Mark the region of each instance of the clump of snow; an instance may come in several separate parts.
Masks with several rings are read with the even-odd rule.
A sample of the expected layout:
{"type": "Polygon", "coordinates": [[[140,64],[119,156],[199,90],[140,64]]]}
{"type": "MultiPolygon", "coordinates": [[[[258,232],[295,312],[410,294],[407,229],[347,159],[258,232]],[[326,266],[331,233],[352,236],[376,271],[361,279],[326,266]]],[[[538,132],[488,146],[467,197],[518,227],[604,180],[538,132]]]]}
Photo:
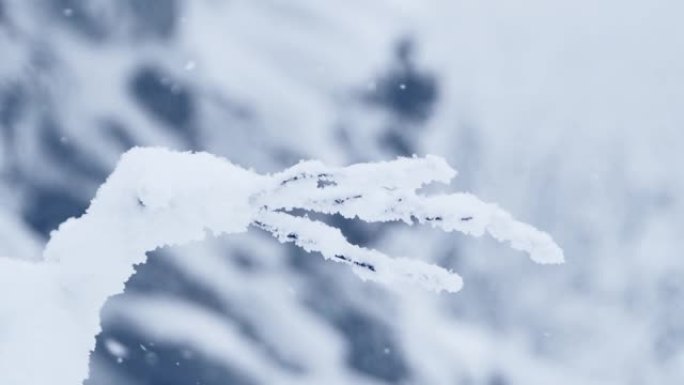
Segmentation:
{"type": "Polygon", "coordinates": [[[563,253],[548,235],[513,219],[508,213],[469,194],[421,195],[417,190],[432,182],[448,182],[457,174],[445,161],[438,157],[406,158],[374,164],[360,164],[342,168],[329,167],[319,162],[302,162],[279,174],[261,175],[236,166],[225,160],[206,153],[180,153],[162,149],[136,148],[125,154],[114,172],[100,188],[84,216],[66,221],[54,232],[44,252],[44,261],[39,263],[0,257],[0,384],[78,384],[87,376],[88,358],[100,329],[99,312],[108,297],[123,291],[125,282],[134,272],[134,266],[145,262],[147,252],[160,247],[178,245],[203,239],[208,232],[215,235],[245,232],[252,225],[270,232],[281,242],[290,242],[310,252],[319,252],[326,259],[348,264],[361,278],[394,285],[413,285],[436,291],[457,292],[462,286],[462,280],[456,273],[417,260],[389,257],[379,252],[350,244],[339,230],[320,222],[293,215],[289,210],[300,209],[374,222],[397,221],[425,223],[446,231],[457,231],[476,236],[488,233],[498,240],[509,242],[513,248],[527,251],[535,262],[562,263],[563,253]]]}
{"type": "Polygon", "coordinates": [[[128,350],[125,345],[114,339],[109,338],[104,341],[105,347],[109,353],[113,356],[117,358],[117,362],[120,363],[126,358],[128,354],[128,350]]]}

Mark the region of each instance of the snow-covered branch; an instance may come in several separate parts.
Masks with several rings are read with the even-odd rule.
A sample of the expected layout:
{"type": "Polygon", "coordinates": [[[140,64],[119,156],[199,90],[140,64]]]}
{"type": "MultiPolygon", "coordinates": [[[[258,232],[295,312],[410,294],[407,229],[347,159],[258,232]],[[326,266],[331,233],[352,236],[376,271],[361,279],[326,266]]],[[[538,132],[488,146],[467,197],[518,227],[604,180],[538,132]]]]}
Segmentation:
{"type": "Polygon", "coordinates": [[[136,148],[125,154],[114,172],[99,190],[83,217],[68,220],[53,234],[44,252],[45,262],[36,263],[0,258],[0,384],[77,384],[87,376],[88,352],[93,348],[95,335],[100,331],[99,311],[109,296],[122,292],[126,281],[134,272],[134,265],[146,262],[146,253],[157,248],[200,240],[209,232],[216,235],[244,232],[252,225],[268,231],[282,242],[291,242],[307,251],[320,253],[327,259],[348,264],[361,278],[389,284],[416,285],[430,290],[456,292],[463,284],[457,273],[413,259],[388,257],[380,252],[350,244],[340,231],[321,222],[295,215],[290,211],[297,209],[327,214],[337,214],[370,222],[403,221],[409,224],[422,223],[447,231],[457,231],[476,236],[486,233],[528,253],[535,262],[558,263],[563,261],[562,251],[547,234],[514,220],[508,213],[469,194],[423,195],[418,192],[421,187],[434,182],[448,183],[457,173],[438,157],[404,158],[388,162],[355,165],[341,168],[330,167],[315,161],[303,162],[278,174],[260,175],[206,153],[182,153],[159,149],[136,148]]]}

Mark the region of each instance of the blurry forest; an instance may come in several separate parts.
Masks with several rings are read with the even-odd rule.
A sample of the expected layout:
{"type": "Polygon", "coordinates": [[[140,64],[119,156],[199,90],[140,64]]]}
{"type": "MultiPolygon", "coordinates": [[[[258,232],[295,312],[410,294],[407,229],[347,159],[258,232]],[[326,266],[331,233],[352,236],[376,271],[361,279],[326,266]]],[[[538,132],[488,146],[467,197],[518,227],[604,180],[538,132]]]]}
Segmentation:
{"type": "Polygon", "coordinates": [[[607,384],[671,384],[684,382],[684,171],[684,3],[675,0],[550,2],[373,0],[323,1],[311,0],[0,0],[0,255],[37,259],[50,231],[67,218],[81,214],[122,153],[136,145],[208,151],[260,172],[273,172],[308,158],[338,165],[428,154],[444,156],[460,173],[453,187],[501,204],[515,216],[550,233],[566,252],[567,264],[550,268],[529,263],[524,255],[488,239],[474,240],[425,228],[361,223],[336,217],[327,218],[353,242],[396,255],[412,256],[457,270],[465,279],[465,289],[454,295],[388,288],[356,279],[347,268],[279,244],[259,230],[186,247],[158,250],[128,283],[126,293],[110,300],[102,313],[104,329],[91,360],[89,385],[416,384],[424,385],[607,384]]]}

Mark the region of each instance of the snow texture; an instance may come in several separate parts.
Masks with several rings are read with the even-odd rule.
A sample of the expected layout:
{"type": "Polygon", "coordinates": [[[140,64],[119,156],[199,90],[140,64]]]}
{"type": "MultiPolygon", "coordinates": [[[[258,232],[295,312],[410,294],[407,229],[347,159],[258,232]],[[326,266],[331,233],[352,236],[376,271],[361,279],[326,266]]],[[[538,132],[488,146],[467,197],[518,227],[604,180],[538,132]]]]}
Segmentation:
{"type": "Polygon", "coordinates": [[[45,249],[43,263],[0,257],[0,362],[0,384],[77,384],[87,377],[89,353],[100,330],[99,311],[110,296],[123,292],[125,282],[146,259],[146,253],[161,247],[179,245],[204,239],[207,235],[233,234],[247,231],[250,225],[266,230],[282,242],[290,242],[310,252],[319,252],[324,258],[349,265],[362,279],[398,286],[412,285],[435,291],[457,292],[462,286],[462,280],[456,273],[417,260],[389,257],[379,252],[350,244],[340,231],[321,222],[293,214],[294,209],[361,219],[370,222],[399,221],[428,224],[446,231],[458,231],[475,236],[488,233],[498,240],[509,242],[513,248],[526,251],[536,263],[561,263],[564,254],[548,235],[514,219],[495,205],[486,203],[469,194],[423,195],[417,190],[433,182],[448,183],[457,173],[439,157],[403,158],[388,162],[355,165],[343,168],[328,167],[317,161],[302,162],[279,174],[261,175],[234,165],[225,160],[206,153],[183,153],[155,148],[135,148],[124,155],[114,172],[100,188],[86,213],[63,223],[53,234],[45,249]]]}

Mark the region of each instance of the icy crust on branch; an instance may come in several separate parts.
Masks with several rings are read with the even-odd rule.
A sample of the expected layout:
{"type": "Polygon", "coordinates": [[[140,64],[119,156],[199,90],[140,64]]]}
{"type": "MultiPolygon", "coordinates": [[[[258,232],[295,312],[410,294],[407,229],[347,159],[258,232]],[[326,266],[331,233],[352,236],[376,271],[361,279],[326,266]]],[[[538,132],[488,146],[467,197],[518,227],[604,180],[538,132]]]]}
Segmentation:
{"type": "Polygon", "coordinates": [[[532,260],[539,263],[562,263],[564,259],[562,250],[556,245],[549,235],[527,224],[517,221],[509,214],[494,204],[483,202],[472,194],[462,193],[428,196],[418,194],[417,189],[434,182],[447,183],[457,174],[443,159],[431,155],[424,158],[402,158],[395,161],[354,165],[343,168],[331,168],[317,161],[303,162],[273,177],[276,185],[257,201],[270,210],[291,210],[297,208],[329,214],[339,214],[346,218],[357,218],[369,222],[403,221],[408,224],[418,223],[427,224],[445,231],[459,231],[468,235],[481,236],[486,232],[499,241],[507,242],[515,249],[527,252],[532,260]]]}
{"type": "Polygon", "coordinates": [[[291,242],[309,252],[318,252],[326,259],[351,265],[357,275],[363,279],[367,279],[387,284],[414,284],[430,290],[437,291],[457,292],[462,286],[462,280],[456,273],[450,272],[437,266],[406,258],[391,258],[378,251],[364,248],[348,243],[340,231],[321,222],[277,212],[263,212],[255,223],[260,227],[270,232],[281,242],[291,242]]]}
{"type": "Polygon", "coordinates": [[[37,263],[0,258],[0,383],[74,385],[87,378],[89,353],[95,345],[95,335],[100,332],[99,311],[109,296],[123,292],[125,281],[134,273],[134,266],[145,262],[147,252],[163,246],[178,245],[203,239],[209,232],[215,235],[245,232],[251,225],[269,232],[282,242],[291,242],[307,251],[320,253],[325,259],[347,264],[363,279],[394,285],[413,285],[436,291],[457,292],[462,286],[462,280],[456,273],[417,260],[389,257],[379,252],[350,244],[339,230],[320,222],[293,215],[290,211],[296,209],[360,219],[369,222],[399,221],[428,224],[446,231],[458,231],[477,236],[486,232],[518,249],[528,252],[534,261],[545,263],[561,263],[564,255],[547,234],[514,220],[508,213],[469,194],[423,196],[417,192],[421,187],[434,182],[448,183],[457,173],[438,157],[405,158],[383,163],[361,164],[340,168],[329,167],[319,162],[303,162],[279,174],[260,175],[236,166],[225,160],[206,153],[180,153],[162,149],[136,148],[125,154],[114,172],[100,188],[83,217],[67,220],[54,232],[44,252],[45,262],[37,263]]]}

